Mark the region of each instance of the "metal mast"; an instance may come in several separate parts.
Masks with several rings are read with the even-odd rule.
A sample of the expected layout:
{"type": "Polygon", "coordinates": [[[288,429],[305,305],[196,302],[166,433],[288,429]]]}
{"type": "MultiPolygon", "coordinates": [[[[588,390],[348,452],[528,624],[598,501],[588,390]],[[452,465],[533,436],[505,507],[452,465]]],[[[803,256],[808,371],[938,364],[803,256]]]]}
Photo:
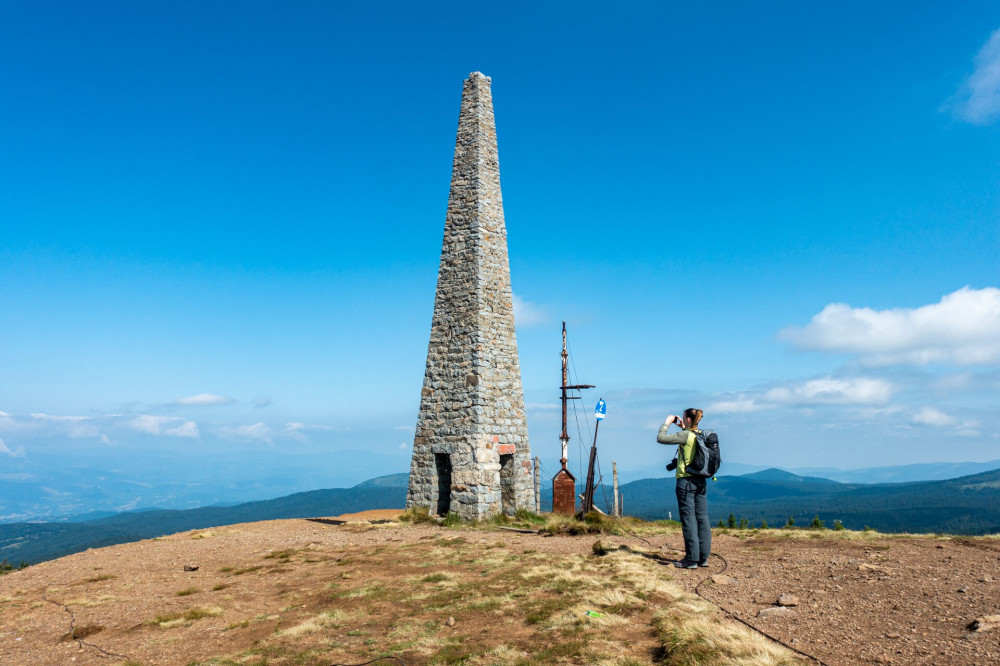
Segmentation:
{"type": "Polygon", "coordinates": [[[567,432],[567,400],[580,399],[579,396],[568,396],[566,391],[594,388],[594,385],[568,385],[568,368],[567,361],[568,357],[566,337],[566,324],[562,321],[562,350],[561,354],[562,366],[562,383],[561,390],[562,412],[562,429],[560,437],[561,445],[561,459],[562,469],[566,471],[566,466],[568,459],[568,442],[570,438],[567,432]]]}

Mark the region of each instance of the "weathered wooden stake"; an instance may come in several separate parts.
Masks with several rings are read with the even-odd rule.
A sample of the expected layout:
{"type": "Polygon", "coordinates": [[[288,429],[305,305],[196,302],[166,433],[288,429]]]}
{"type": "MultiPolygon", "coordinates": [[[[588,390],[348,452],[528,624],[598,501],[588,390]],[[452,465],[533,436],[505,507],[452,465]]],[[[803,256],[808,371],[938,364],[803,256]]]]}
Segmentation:
{"type": "Polygon", "coordinates": [[[619,485],[616,461],[612,460],[613,476],[613,496],[614,500],[613,507],[613,515],[617,517],[621,517],[619,501],[619,485]]]}
{"type": "Polygon", "coordinates": [[[540,458],[536,456],[534,460],[534,475],[535,497],[535,513],[537,514],[541,513],[540,508],[540,458]]]}

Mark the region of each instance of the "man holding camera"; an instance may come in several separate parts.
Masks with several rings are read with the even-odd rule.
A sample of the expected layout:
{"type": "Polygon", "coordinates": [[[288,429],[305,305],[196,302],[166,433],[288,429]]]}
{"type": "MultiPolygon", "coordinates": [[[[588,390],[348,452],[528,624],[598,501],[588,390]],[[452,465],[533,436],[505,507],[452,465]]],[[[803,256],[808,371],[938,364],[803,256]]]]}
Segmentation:
{"type": "Polygon", "coordinates": [[[668,470],[676,469],[676,493],[685,547],[685,558],[674,562],[675,567],[689,569],[707,566],[711,548],[711,529],[707,509],[707,478],[690,475],[686,470],[694,457],[697,427],[703,415],[703,410],[690,408],[684,411],[683,418],[673,415],[667,417],[657,434],[657,442],[666,445],[678,445],[676,458],[666,466],[668,470]],[[682,429],[668,434],[670,425],[676,425],[682,429]]]}

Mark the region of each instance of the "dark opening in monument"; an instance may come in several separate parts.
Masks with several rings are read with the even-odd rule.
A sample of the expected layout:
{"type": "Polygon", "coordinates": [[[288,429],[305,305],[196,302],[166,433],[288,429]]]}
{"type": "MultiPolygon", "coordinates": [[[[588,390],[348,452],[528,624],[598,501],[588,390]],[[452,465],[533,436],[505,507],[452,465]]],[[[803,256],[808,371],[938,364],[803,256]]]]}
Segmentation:
{"type": "Polygon", "coordinates": [[[502,454],[500,457],[500,463],[501,467],[500,472],[501,508],[503,513],[510,516],[514,516],[516,512],[515,489],[515,466],[513,454],[502,454]]]}
{"type": "Polygon", "coordinates": [[[452,482],[450,455],[446,453],[435,453],[435,460],[438,483],[438,492],[437,509],[436,513],[441,516],[446,516],[450,511],[451,488],[452,482]]]}

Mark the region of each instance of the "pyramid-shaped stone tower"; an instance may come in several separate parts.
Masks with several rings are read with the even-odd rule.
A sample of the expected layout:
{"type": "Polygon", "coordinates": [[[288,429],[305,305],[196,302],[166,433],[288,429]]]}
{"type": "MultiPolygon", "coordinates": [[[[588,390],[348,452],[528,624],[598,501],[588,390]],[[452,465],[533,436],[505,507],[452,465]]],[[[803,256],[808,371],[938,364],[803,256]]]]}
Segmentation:
{"type": "Polygon", "coordinates": [[[515,332],[506,234],[499,175],[498,151],[489,77],[474,71],[464,83],[431,332],[412,456],[407,507],[427,507],[433,515],[455,512],[467,519],[480,519],[503,513],[511,515],[519,508],[535,509],[530,453],[515,332]]]}

